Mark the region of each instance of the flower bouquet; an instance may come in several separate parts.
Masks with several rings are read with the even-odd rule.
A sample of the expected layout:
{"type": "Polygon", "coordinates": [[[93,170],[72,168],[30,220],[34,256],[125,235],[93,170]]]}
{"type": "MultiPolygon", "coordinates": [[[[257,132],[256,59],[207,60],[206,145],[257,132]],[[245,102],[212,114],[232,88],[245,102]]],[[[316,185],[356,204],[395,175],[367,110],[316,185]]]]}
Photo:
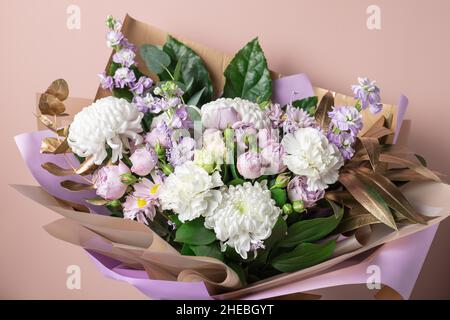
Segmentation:
{"type": "Polygon", "coordinates": [[[249,42],[232,59],[194,43],[170,36],[127,17],[123,24],[112,17],[107,17],[107,45],[114,50],[105,72],[99,74],[101,87],[93,104],[68,98],[68,85],[63,79],[55,80],[39,99],[39,122],[49,130],[18,136],[16,140],[26,162],[42,188],[17,186],[18,191],[66,217],[45,227],[55,237],[83,247],[88,250],[104,273],[115,278],[127,277],[128,281],[150,296],[164,298],[239,298],[306,279],[380,245],[420,231],[444,219],[449,213],[450,205],[444,201],[439,208],[426,206],[423,195],[442,200],[450,194],[450,187],[440,182],[439,174],[427,168],[423,158],[394,143],[402,118],[395,106],[382,104],[379,89],[374,81],[361,77],[352,88],[354,98],[312,87],[305,75],[283,77],[269,70],[265,56],[257,38],[249,42]],[[73,119],[68,125],[61,125],[61,120],[73,119]]]}

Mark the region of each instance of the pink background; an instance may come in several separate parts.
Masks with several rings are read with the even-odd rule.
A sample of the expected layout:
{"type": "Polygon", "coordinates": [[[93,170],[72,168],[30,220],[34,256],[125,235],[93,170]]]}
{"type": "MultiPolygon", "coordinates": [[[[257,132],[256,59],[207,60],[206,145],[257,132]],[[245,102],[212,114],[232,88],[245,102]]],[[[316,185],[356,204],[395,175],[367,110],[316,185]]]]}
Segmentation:
{"type": "MultiPolygon", "coordinates": [[[[258,35],[267,56],[271,69],[287,74],[302,72],[307,73],[315,85],[350,94],[350,86],[359,75],[366,75],[378,81],[385,102],[396,103],[400,93],[406,94],[411,101],[407,116],[412,122],[408,145],[429,160],[429,166],[450,175],[450,101],[448,97],[450,66],[450,47],[448,40],[450,29],[450,2],[446,0],[304,0],[288,1],[238,0],[216,1],[207,0],[175,1],[103,1],[71,0],[10,1],[0,0],[0,28],[2,43],[0,53],[1,74],[0,81],[3,114],[0,138],[2,150],[0,195],[1,199],[0,246],[0,298],[61,298],[65,299],[94,298],[145,298],[130,285],[103,278],[82,250],[51,238],[41,227],[59,217],[24,198],[7,186],[11,183],[34,183],[14,146],[13,135],[36,129],[36,122],[33,116],[36,92],[43,91],[52,80],[63,76],[69,83],[72,97],[94,97],[98,83],[96,73],[102,70],[110,53],[104,42],[105,29],[104,20],[108,13],[121,18],[128,12],[132,16],[173,33],[182,35],[232,54],[254,36],[258,35]],[[371,3],[381,7],[381,31],[371,31],[366,28],[366,9],[371,3]],[[81,266],[81,290],[67,290],[66,285],[66,267],[73,264],[81,266]],[[66,27],[67,7],[73,3],[81,8],[81,30],[70,30],[66,27]]],[[[450,220],[441,225],[411,298],[450,298],[450,259],[448,252],[450,220]]],[[[337,296],[346,297],[359,291],[353,287],[340,290],[337,296]]]]}

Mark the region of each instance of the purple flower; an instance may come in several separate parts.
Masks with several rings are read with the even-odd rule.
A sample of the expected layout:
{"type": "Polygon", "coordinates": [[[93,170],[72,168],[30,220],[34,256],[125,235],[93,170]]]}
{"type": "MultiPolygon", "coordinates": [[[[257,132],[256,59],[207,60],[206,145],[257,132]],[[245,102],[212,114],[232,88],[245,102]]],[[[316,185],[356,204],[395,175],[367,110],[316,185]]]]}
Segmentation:
{"type": "Polygon", "coordinates": [[[117,87],[124,88],[125,86],[129,86],[136,80],[135,75],[133,71],[125,67],[123,67],[117,69],[114,75],[115,84],[117,87]]]}
{"type": "Polygon", "coordinates": [[[283,121],[283,111],[281,106],[279,105],[281,104],[271,104],[269,108],[266,110],[266,114],[269,119],[271,120],[273,128],[277,128],[280,127],[280,126],[283,121]]]}
{"type": "Polygon", "coordinates": [[[253,124],[240,121],[236,123],[231,127],[235,130],[236,141],[238,146],[238,151],[240,152],[244,151],[249,147],[253,149],[257,147],[257,131],[253,124]]]}
{"type": "Polygon", "coordinates": [[[261,156],[263,168],[263,175],[273,175],[278,174],[286,170],[287,167],[284,165],[283,160],[285,152],[283,146],[279,143],[274,143],[267,146],[261,151],[261,156]]]}
{"type": "Polygon", "coordinates": [[[174,114],[172,115],[171,124],[172,128],[179,129],[188,129],[193,127],[193,122],[190,120],[189,115],[185,107],[181,107],[176,109],[174,114]]]}
{"type": "Polygon", "coordinates": [[[283,130],[284,134],[293,133],[300,128],[312,127],[316,125],[315,119],[308,114],[307,112],[302,109],[294,107],[291,105],[287,105],[285,115],[284,114],[285,120],[283,123],[283,130]]]}
{"type": "MultiPolygon", "coordinates": [[[[126,48],[132,50],[134,52],[136,52],[136,46],[128,41],[129,40],[124,37],[120,42],[120,45],[124,48],[126,48]]],[[[138,64],[136,63],[135,63],[136,65],[138,64]]]]}
{"type": "Polygon", "coordinates": [[[342,155],[344,159],[348,160],[352,158],[354,154],[355,150],[353,148],[353,144],[354,144],[356,140],[354,135],[348,132],[344,132],[336,133],[330,131],[327,135],[328,140],[332,143],[337,146],[342,155]]]}
{"type": "Polygon", "coordinates": [[[221,105],[220,107],[214,110],[214,112],[203,112],[202,117],[202,122],[203,126],[207,129],[214,129],[223,130],[241,120],[241,118],[239,114],[234,108],[229,106],[221,105]]]}
{"type": "Polygon", "coordinates": [[[356,136],[363,127],[362,117],[359,111],[355,107],[351,106],[339,106],[334,108],[328,114],[331,120],[331,126],[341,131],[350,131],[352,135],[356,136]]]}
{"type": "Polygon", "coordinates": [[[376,86],[375,81],[372,81],[365,77],[358,77],[358,84],[352,86],[352,90],[354,94],[354,98],[359,100],[361,104],[361,109],[365,109],[368,107],[373,114],[376,114],[380,112],[383,106],[381,102],[380,89],[376,86]]]}
{"type": "Polygon", "coordinates": [[[152,221],[156,214],[156,210],[154,205],[149,201],[145,199],[138,197],[134,195],[129,195],[126,199],[125,203],[123,203],[123,207],[124,219],[128,219],[132,220],[136,219],[139,222],[148,225],[147,219],[152,221]]]}
{"type": "Polygon", "coordinates": [[[265,128],[258,130],[258,145],[260,148],[264,148],[275,143],[279,143],[279,131],[275,129],[265,128]]]}
{"type": "Polygon", "coordinates": [[[145,176],[149,174],[153,169],[157,163],[158,159],[156,152],[152,149],[148,149],[144,148],[140,148],[135,150],[133,154],[129,157],[132,163],[131,171],[141,176],[145,176]]]}
{"type": "Polygon", "coordinates": [[[112,30],[108,32],[106,36],[107,42],[108,47],[112,47],[116,46],[120,44],[124,37],[122,33],[120,31],[114,30],[112,30]]]}
{"type": "Polygon", "coordinates": [[[127,186],[121,182],[121,177],[123,174],[130,173],[129,168],[123,163],[120,161],[118,165],[113,165],[105,166],[100,169],[95,173],[94,178],[94,186],[96,190],[96,194],[104,199],[109,200],[113,200],[121,198],[126,192],[127,186]]]}
{"type": "Polygon", "coordinates": [[[106,73],[104,72],[99,74],[98,75],[100,79],[100,83],[102,88],[105,89],[112,90],[114,86],[114,82],[112,77],[110,76],[106,76],[106,73]]]}
{"type": "Polygon", "coordinates": [[[133,93],[137,95],[141,95],[143,94],[145,90],[149,89],[153,84],[153,80],[150,78],[143,76],[142,75],[139,79],[130,89],[133,93]]]}
{"type": "Polygon", "coordinates": [[[254,152],[250,151],[240,155],[237,160],[237,167],[239,172],[244,178],[249,179],[255,179],[260,177],[263,173],[264,168],[262,159],[261,154],[254,152]]]}
{"type": "Polygon", "coordinates": [[[307,178],[302,176],[295,176],[289,183],[287,187],[288,196],[291,202],[298,201],[303,201],[305,208],[311,207],[319,200],[323,198],[325,194],[324,190],[320,189],[316,191],[309,191],[308,189],[307,178]]]}
{"type": "Polygon", "coordinates": [[[150,146],[154,148],[158,142],[162,147],[166,148],[170,147],[172,143],[171,141],[171,137],[172,131],[167,125],[164,121],[160,121],[157,126],[148,133],[145,138],[146,142],[150,144],[150,146]]]}
{"type": "Polygon", "coordinates": [[[123,66],[128,68],[134,64],[136,55],[132,50],[127,48],[123,48],[114,54],[112,58],[114,62],[122,65],[123,66]]]}
{"type": "Polygon", "coordinates": [[[167,151],[167,158],[170,164],[174,167],[181,165],[186,162],[193,160],[194,154],[195,144],[195,140],[189,137],[182,137],[179,143],[173,142],[172,146],[167,151]]]}

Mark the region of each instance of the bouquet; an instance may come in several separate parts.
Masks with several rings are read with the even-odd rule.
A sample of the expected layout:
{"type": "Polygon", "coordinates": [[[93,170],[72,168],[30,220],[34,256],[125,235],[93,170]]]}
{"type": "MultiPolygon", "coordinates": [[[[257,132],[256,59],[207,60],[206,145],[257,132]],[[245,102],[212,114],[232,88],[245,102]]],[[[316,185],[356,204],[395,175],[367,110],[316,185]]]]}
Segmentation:
{"type": "Polygon", "coordinates": [[[30,168],[41,184],[54,197],[22,187],[19,191],[67,217],[46,227],[50,234],[88,249],[92,254],[115,259],[127,270],[141,270],[151,279],[191,282],[202,281],[210,294],[234,297],[232,293],[264,289],[315,274],[357,254],[396,238],[419,231],[442,220],[449,212],[431,216],[411,201],[414,193],[425,192],[424,181],[443,189],[439,174],[428,168],[424,159],[394,142],[396,113],[393,106],[382,104],[380,89],[374,81],[362,76],[352,88],[355,97],[342,99],[338,93],[317,89],[313,94],[306,77],[276,79],[277,75],[269,70],[265,56],[257,38],[250,41],[228,61],[219,61],[226,66],[222,76],[212,69],[192,47],[169,35],[162,46],[143,42],[135,43],[124,34],[125,25],[109,15],[107,19],[107,45],[114,51],[106,71],[99,75],[101,86],[95,101],[78,112],[68,126],[58,125],[60,119],[67,117],[68,85],[63,79],[55,80],[39,100],[39,121],[49,130],[46,136],[40,136],[39,150],[45,160],[30,168]],[[44,171],[46,182],[42,184],[42,175],[44,171]]]}

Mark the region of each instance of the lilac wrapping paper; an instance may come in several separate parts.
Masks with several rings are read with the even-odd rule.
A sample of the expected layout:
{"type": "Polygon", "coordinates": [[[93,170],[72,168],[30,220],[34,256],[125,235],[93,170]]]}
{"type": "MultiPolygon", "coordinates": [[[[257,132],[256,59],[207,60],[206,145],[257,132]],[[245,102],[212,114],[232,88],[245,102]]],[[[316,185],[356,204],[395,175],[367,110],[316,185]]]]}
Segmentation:
{"type": "MultiPolygon", "coordinates": [[[[281,286],[246,296],[244,299],[264,299],[293,293],[309,291],[341,285],[359,284],[366,283],[368,278],[367,267],[371,265],[377,265],[381,271],[381,282],[395,290],[404,298],[408,300],[438,227],[438,224],[425,230],[404,238],[390,242],[380,247],[368,257],[356,257],[340,264],[325,272],[301,281],[281,286]]],[[[208,292],[203,282],[180,282],[149,279],[146,272],[142,270],[129,270],[118,261],[94,252],[87,251],[94,262],[103,275],[110,278],[130,283],[147,296],[153,299],[214,299],[208,292]]],[[[60,182],[68,178],[82,182],[80,178],[75,176],[67,177],[56,177],[41,168],[41,164],[50,161],[62,167],[68,167],[66,159],[61,155],[46,155],[39,152],[41,142],[44,137],[55,136],[51,131],[40,131],[20,135],[15,137],[16,143],[22,156],[35,179],[45,190],[54,196],[66,200],[86,205],[83,199],[96,196],[94,191],[72,192],[65,190],[60,186],[60,182]]],[[[304,98],[314,95],[313,88],[307,76],[303,74],[298,74],[273,81],[274,96],[272,100],[283,105],[295,100],[304,98]]],[[[394,142],[398,140],[398,135],[407,107],[408,101],[405,96],[401,96],[398,106],[398,116],[394,142]]],[[[106,209],[94,206],[88,205],[92,211],[102,214],[106,213],[106,209]]],[[[77,163],[75,157],[70,157],[73,164],[77,163]]]]}

